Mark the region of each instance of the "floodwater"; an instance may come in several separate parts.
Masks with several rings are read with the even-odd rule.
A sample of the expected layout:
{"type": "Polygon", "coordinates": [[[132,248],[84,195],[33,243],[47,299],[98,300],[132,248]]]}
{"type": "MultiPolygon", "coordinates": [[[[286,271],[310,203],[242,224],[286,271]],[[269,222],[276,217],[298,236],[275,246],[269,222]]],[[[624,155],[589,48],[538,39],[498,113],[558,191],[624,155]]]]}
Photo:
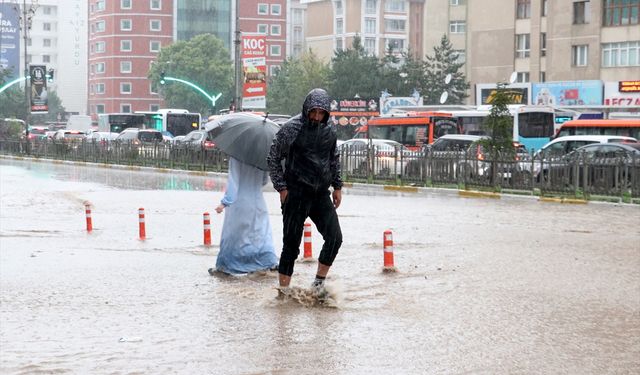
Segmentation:
{"type": "MultiPolygon", "coordinates": [[[[540,202],[532,198],[466,199],[450,192],[400,193],[360,187],[345,189],[339,211],[345,241],[327,282],[339,304],[336,308],[306,307],[293,301],[276,301],[276,274],[229,277],[210,277],[206,270],[214,265],[218,246],[202,247],[202,213],[212,212],[213,242],[219,241],[222,219],[213,209],[222,197],[225,177],[123,170],[0,159],[0,374],[152,374],[640,374],[640,207],[610,204],[570,205],[540,202]],[[393,230],[396,273],[383,273],[382,240],[386,229],[393,230]],[[147,241],[138,240],[138,207],[145,207],[147,241]],[[92,202],[94,232],[85,233],[84,201],[92,202]]],[[[277,194],[267,187],[265,193],[277,248],[281,247],[281,218],[277,194]]],[[[316,263],[300,263],[296,266],[292,285],[307,287],[314,278],[316,263]]],[[[322,240],[313,229],[314,257],[322,240]]]]}

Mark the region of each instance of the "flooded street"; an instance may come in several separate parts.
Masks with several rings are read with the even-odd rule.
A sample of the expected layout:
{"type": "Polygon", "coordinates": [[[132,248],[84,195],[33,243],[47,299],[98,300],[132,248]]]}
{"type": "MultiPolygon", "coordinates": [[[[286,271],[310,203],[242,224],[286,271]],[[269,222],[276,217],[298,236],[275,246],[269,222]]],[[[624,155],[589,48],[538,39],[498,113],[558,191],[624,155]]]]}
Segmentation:
{"type": "MultiPolygon", "coordinates": [[[[124,170],[0,159],[0,373],[158,374],[640,374],[640,206],[601,204],[574,205],[540,202],[530,197],[493,199],[463,198],[455,192],[436,190],[423,193],[403,193],[359,186],[345,189],[339,215],[345,240],[326,281],[338,300],[338,308],[305,307],[295,302],[275,300],[276,273],[227,278],[208,275],[207,269],[215,264],[223,217],[213,212],[223,195],[226,176],[124,170]],[[383,231],[393,230],[396,273],[383,273],[383,231]],[[212,213],[212,248],[203,247],[202,213],[212,213]],[[147,241],[138,240],[138,207],[145,207],[147,241]],[[84,201],[91,201],[94,231],[90,234],[85,231],[84,201]]],[[[282,247],[282,223],[277,193],[268,186],[264,189],[277,251],[282,247]]],[[[316,263],[297,263],[291,284],[307,288],[315,274],[316,263]]],[[[317,257],[323,240],[313,228],[313,257],[317,257]]]]}

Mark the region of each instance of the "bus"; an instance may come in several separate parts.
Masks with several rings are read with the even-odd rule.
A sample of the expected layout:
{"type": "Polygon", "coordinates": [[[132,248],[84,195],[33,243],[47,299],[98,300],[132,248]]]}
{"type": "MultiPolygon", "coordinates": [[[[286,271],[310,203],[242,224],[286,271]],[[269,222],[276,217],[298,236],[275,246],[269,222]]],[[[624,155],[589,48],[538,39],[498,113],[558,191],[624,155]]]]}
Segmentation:
{"type": "Polygon", "coordinates": [[[144,116],[140,114],[130,113],[114,113],[110,114],[98,114],[98,131],[103,132],[111,132],[118,133],[127,128],[143,128],[144,124],[144,116]]]}
{"type": "Polygon", "coordinates": [[[578,112],[547,106],[539,106],[524,105],[509,109],[513,112],[513,141],[524,145],[529,152],[538,150],[552,139],[556,132],[564,122],[578,118],[580,114],[578,112]]]}
{"type": "Polygon", "coordinates": [[[484,120],[491,112],[487,110],[445,110],[441,112],[450,114],[456,122],[461,134],[476,135],[484,135],[486,134],[482,127],[484,120]]]}
{"type": "Polygon", "coordinates": [[[369,138],[374,139],[387,139],[396,141],[411,149],[415,150],[420,149],[423,145],[432,143],[439,137],[446,134],[459,134],[460,130],[456,122],[449,113],[439,112],[413,112],[373,117],[368,121],[366,129],[369,138]]]}
{"type": "Polygon", "coordinates": [[[634,138],[640,140],[640,119],[579,119],[565,122],[556,133],[554,137],[558,137],[570,135],[606,135],[629,136],[634,138]]]}
{"type": "Polygon", "coordinates": [[[155,112],[146,112],[138,111],[134,112],[144,116],[144,128],[151,129],[156,129],[166,135],[177,136],[185,135],[194,130],[200,129],[201,117],[200,113],[191,113],[185,109],[161,109],[155,112]]]}

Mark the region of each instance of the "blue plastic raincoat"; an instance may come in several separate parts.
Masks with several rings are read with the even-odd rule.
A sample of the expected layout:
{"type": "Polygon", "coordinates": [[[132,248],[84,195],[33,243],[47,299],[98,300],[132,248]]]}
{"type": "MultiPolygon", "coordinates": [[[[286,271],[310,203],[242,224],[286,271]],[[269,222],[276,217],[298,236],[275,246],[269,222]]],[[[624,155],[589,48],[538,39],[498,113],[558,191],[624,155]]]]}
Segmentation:
{"type": "Polygon", "coordinates": [[[216,270],[230,274],[240,274],[276,268],[278,264],[278,260],[275,254],[272,236],[272,232],[265,200],[261,188],[268,183],[268,173],[230,157],[227,188],[221,203],[226,206],[219,251],[216,264],[216,270]]]}

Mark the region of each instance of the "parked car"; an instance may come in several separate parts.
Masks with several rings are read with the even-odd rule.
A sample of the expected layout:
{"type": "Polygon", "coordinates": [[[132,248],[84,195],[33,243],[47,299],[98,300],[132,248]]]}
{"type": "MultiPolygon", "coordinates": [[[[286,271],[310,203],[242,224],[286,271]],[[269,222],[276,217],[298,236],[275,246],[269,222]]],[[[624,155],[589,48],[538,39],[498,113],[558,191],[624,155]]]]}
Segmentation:
{"type": "Polygon", "coordinates": [[[135,157],[138,155],[147,157],[164,156],[167,154],[167,150],[163,142],[163,136],[160,131],[153,129],[125,128],[118,136],[115,141],[118,145],[119,149],[128,157],[135,157]]]}
{"type": "Polygon", "coordinates": [[[189,149],[197,151],[204,151],[213,150],[215,146],[214,142],[208,139],[208,132],[204,130],[194,130],[187,134],[180,142],[181,147],[189,148],[189,149]]]}
{"type": "Polygon", "coordinates": [[[92,148],[96,148],[102,151],[108,151],[111,147],[111,143],[117,139],[119,133],[111,132],[107,132],[93,131],[92,133],[86,136],[86,140],[87,146],[92,148]]]}
{"type": "Polygon", "coordinates": [[[484,136],[464,134],[448,134],[440,137],[432,144],[425,147],[431,151],[467,151],[468,149],[473,143],[488,137],[484,136]]]}
{"type": "Polygon", "coordinates": [[[377,175],[387,175],[394,176],[403,174],[403,173],[410,161],[416,159],[416,154],[398,142],[392,140],[359,138],[348,140],[339,145],[338,149],[341,155],[341,164],[343,172],[357,174],[366,174],[369,167],[377,175]]]}
{"type": "Polygon", "coordinates": [[[29,128],[29,140],[32,141],[42,141],[47,139],[47,135],[48,127],[47,127],[34,126],[29,128]]]}

